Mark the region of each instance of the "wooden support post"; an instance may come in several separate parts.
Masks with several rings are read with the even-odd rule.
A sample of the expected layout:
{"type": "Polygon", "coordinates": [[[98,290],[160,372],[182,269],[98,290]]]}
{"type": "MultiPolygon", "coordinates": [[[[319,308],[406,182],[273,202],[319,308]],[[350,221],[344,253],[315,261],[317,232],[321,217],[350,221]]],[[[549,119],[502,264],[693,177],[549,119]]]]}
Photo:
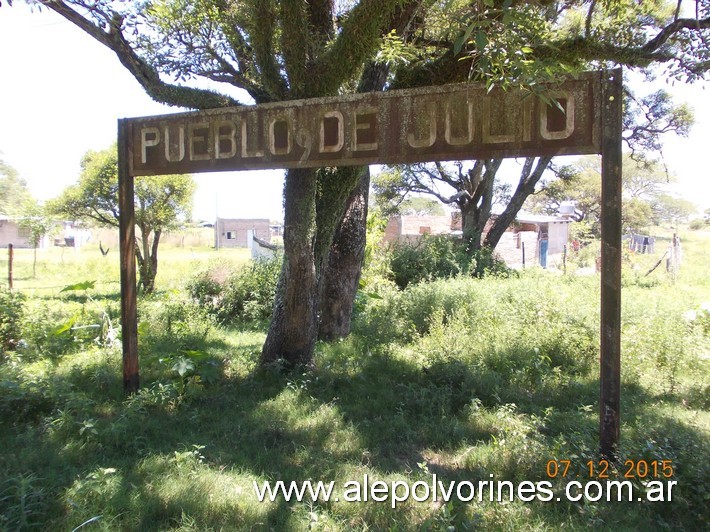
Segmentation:
{"type": "Polygon", "coordinates": [[[601,208],[601,304],[600,319],[601,323],[600,384],[600,453],[603,458],[615,460],[620,436],[620,340],[621,318],[621,204],[622,190],[621,183],[622,161],[622,73],[620,68],[604,73],[602,84],[602,185],[601,208]]]}
{"type": "Polygon", "coordinates": [[[14,255],[13,244],[9,242],[8,247],[8,278],[9,290],[13,290],[13,263],[14,255]]]}
{"type": "Polygon", "coordinates": [[[118,167],[119,189],[119,230],[120,252],[121,296],[122,340],[123,352],[123,380],[124,392],[128,394],[137,392],[139,387],[137,312],[137,299],[135,245],[134,179],[129,166],[130,156],[128,142],[130,125],[124,120],[118,120],[118,167]]]}

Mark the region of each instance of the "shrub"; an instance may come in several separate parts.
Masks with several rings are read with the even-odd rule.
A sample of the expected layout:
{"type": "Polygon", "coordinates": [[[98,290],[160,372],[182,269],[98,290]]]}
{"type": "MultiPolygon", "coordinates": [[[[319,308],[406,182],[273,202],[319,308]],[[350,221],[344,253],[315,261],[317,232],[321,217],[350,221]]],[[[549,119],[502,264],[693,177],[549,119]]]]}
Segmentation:
{"type": "Polygon", "coordinates": [[[403,243],[398,243],[392,246],[390,266],[394,281],[402,290],[409,285],[418,283],[422,281],[454,277],[458,275],[471,275],[475,277],[481,277],[488,273],[508,274],[510,272],[503,262],[495,257],[493,251],[488,248],[483,248],[470,253],[464,243],[447,236],[425,236],[417,244],[403,243]]]}
{"type": "Polygon", "coordinates": [[[514,270],[509,269],[504,261],[496,256],[494,250],[485,247],[475,251],[471,254],[469,270],[470,274],[478,278],[493,274],[500,277],[508,277],[514,274],[514,270]]]}
{"type": "Polygon", "coordinates": [[[98,343],[110,343],[106,337],[108,333],[106,329],[108,317],[108,312],[92,308],[88,305],[68,300],[61,300],[61,304],[57,304],[57,300],[49,302],[35,300],[28,302],[24,309],[21,323],[22,335],[25,345],[21,352],[22,358],[29,361],[39,358],[47,358],[56,362],[65,355],[76,352],[90,345],[98,343]]]}
{"type": "Polygon", "coordinates": [[[21,294],[0,288],[0,349],[3,353],[9,351],[14,350],[21,337],[21,331],[20,324],[23,311],[23,298],[21,294]]]}
{"type": "Polygon", "coordinates": [[[706,220],[700,219],[699,218],[691,221],[688,226],[690,230],[696,231],[705,229],[709,225],[706,220]]]}
{"type": "Polygon", "coordinates": [[[188,285],[190,296],[201,306],[216,317],[219,322],[223,323],[242,322],[266,319],[270,317],[281,267],[281,259],[278,257],[273,259],[259,259],[233,273],[229,274],[224,278],[223,271],[214,269],[199,273],[188,285]]]}
{"type": "Polygon", "coordinates": [[[154,299],[143,302],[139,309],[140,320],[139,333],[142,341],[151,352],[170,353],[186,350],[201,349],[215,319],[204,309],[187,301],[154,299]]]}
{"type": "Polygon", "coordinates": [[[52,396],[49,382],[43,378],[23,373],[18,367],[8,363],[3,369],[3,373],[0,377],[0,423],[5,423],[9,425],[20,422],[33,422],[52,411],[56,405],[52,396]]]}
{"type": "Polygon", "coordinates": [[[396,285],[401,288],[405,288],[410,284],[415,284],[425,280],[453,277],[461,272],[461,261],[457,254],[454,241],[450,238],[439,236],[424,236],[417,244],[398,243],[393,246],[390,266],[396,285]]]}

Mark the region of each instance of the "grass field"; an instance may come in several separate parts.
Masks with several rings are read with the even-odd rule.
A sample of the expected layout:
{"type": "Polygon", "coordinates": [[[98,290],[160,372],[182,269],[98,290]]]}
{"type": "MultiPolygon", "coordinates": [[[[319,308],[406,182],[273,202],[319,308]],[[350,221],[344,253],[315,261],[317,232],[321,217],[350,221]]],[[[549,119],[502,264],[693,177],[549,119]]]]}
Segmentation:
{"type": "Polygon", "coordinates": [[[318,344],[315,371],[286,373],[256,367],[266,324],[219,325],[186,298],[185,284],[215,259],[237,268],[249,259],[245,251],[182,247],[162,248],[156,295],[139,303],[142,392],[126,399],[121,393],[121,349],[115,337],[119,313],[118,255],[112,250],[106,258],[96,250],[50,249],[39,253],[36,277],[32,277],[32,251],[15,250],[15,291],[24,295],[20,342],[0,363],[0,530],[282,530],[535,530],[605,528],[617,530],[698,530],[708,526],[710,483],[710,313],[703,314],[702,305],[710,301],[710,233],[683,233],[684,261],[680,274],[671,278],[662,267],[644,277],[660,256],[626,256],[623,280],[621,461],[605,471],[598,459],[598,415],[599,275],[563,275],[531,268],[512,278],[442,280],[358,297],[353,335],[339,342],[318,344]],[[350,481],[365,481],[418,483],[420,496],[435,481],[479,488],[479,481],[550,482],[550,500],[490,501],[488,495],[468,501],[467,488],[447,501],[421,500],[347,502],[345,489],[350,481]],[[279,481],[333,481],[340,500],[258,502],[253,485],[279,481]],[[565,486],[570,482],[628,480],[632,483],[633,501],[565,500],[565,486]],[[649,502],[650,481],[676,481],[671,500],[649,502]],[[61,289],[85,281],[96,281],[91,288],[61,289]]]}

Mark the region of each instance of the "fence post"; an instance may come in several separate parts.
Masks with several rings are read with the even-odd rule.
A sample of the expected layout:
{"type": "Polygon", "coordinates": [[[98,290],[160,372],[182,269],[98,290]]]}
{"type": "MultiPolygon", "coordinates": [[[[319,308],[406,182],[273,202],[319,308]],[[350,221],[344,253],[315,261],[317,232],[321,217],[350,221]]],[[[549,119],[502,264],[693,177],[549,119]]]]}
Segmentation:
{"type": "Polygon", "coordinates": [[[525,266],[525,242],[523,242],[521,243],[522,253],[522,263],[523,269],[525,266]]]}

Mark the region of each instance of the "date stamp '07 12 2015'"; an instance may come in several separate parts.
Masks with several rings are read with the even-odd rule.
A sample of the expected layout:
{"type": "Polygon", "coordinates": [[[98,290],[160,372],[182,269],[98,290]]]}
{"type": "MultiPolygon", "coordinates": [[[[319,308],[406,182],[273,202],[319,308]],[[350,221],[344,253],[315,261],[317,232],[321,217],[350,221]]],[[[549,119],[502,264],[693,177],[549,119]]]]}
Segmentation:
{"type": "Polygon", "coordinates": [[[548,460],[545,471],[548,478],[557,478],[584,477],[592,479],[605,479],[611,476],[642,480],[646,479],[671,478],[674,473],[674,468],[671,460],[626,460],[620,465],[616,465],[604,459],[588,461],[577,465],[572,460],[558,459],[556,460],[548,460]]]}

